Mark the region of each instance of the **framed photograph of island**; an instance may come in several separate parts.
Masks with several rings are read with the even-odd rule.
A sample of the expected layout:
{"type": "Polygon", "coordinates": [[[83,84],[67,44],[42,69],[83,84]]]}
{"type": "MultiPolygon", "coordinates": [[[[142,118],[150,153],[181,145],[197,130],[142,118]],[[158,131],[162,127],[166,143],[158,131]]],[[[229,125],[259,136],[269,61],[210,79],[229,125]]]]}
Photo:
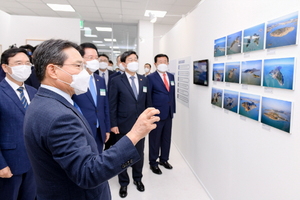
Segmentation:
{"type": "Polygon", "coordinates": [[[199,85],[208,86],[208,78],[209,64],[208,59],[205,59],[203,60],[194,61],[193,64],[193,83],[199,85]]]}
{"type": "Polygon", "coordinates": [[[246,93],[242,93],[241,91],[239,101],[239,114],[241,115],[257,121],[259,121],[259,116],[261,97],[258,95],[257,95],[246,93]]]}
{"type": "Polygon", "coordinates": [[[225,82],[238,83],[239,83],[240,73],[240,62],[238,61],[236,62],[229,62],[225,63],[225,82]]]}
{"type": "Polygon", "coordinates": [[[219,107],[222,108],[222,103],[223,93],[223,89],[216,88],[212,88],[211,103],[211,104],[219,107]]]}
{"type": "Polygon", "coordinates": [[[240,32],[237,32],[233,34],[227,36],[227,44],[226,55],[237,54],[237,53],[241,53],[241,47],[242,35],[242,31],[238,31],[240,32]]]}
{"type": "Polygon", "coordinates": [[[249,52],[253,51],[260,50],[264,49],[265,28],[265,23],[258,25],[244,30],[243,33],[243,52],[249,52]]]}
{"type": "Polygon", "coordinates": [[[263,86],[266,87],[271,87],[276,88],[293,90],[294,82],[294,77],[295,59],[294,57],[290,57],[288,58],[267,59],[264,60],[263,73],[263,86]]]}
{"type": "Polygon", "coordinates": [[[230,90],[226,90],[225,88],[224,93],[224,95],[223,108],[233,112],[236,113],[238,112],[238,103],[239,97],[238,99],[239,93],[240,92],[230,90]]]}
{"type": "Polygon", "coordinates": [[[223,82],[224,80],[224,63],[214,63],[213,66],[213,71],[212,80],[215,81],[223,82]]]}
{"type": "Polygon", "coordinates": [[[294,12],[294,13],[289,14],[267,22],[266,35],[266,42],[265,47],[266,49],[290,45],[294,45],[297,43],[297,39],[298,19],[298,12],[294,12]]]}
{"type": "Polygon", "coordinates": [[[241,84],[254,85],[259,86],[261,85],[262,61],[263,60],[253,60],[251,61],[242,61],[241,64],[241,84]]]}
{"type": "Polygon", "coordinates": [[[214,42],[214,57],[225,56],[226,44],[226,37],[221,37],[223,38],[216,39],[214,42]]]}
{"type": "Polygon", "coordinates": [[[291,121],[292,103],[293,102],[276,99],[266,97],[262,97],[261,118],[261,122],[267,125],[278,129],[286,132],[290,133],[291,121]]]}

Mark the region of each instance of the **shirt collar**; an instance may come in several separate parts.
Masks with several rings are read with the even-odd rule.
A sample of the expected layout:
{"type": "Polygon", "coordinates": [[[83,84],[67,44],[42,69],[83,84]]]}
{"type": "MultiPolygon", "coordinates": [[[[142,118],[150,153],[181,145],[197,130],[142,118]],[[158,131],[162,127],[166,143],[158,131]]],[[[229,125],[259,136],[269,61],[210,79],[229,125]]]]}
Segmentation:
{"type": "Polygon", "coordinates": [[[23,82],[21,86],[20,86],[15,83],[7,78],[6,76],[5,79],[8,83],[13,89],[14,90],[16,91],[19,87],[24,87],[25,89],[25,86],[23,82]]]}

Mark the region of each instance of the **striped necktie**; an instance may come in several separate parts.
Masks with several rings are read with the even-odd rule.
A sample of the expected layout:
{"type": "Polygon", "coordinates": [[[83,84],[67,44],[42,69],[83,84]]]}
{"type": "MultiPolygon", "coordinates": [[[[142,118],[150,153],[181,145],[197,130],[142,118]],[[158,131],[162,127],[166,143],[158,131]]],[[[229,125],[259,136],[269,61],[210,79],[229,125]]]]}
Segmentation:
{"type": "Polygon", "coordinates": [[[134,81],[135,77],[133,76],[130,77],[131,81],[131,86],[136,99],[138,98],[137,89],[134,81]]]}
{"type": "Polygon", "coordinates": [[[19,92],[20,92],[20,99],[24,108],[27,109],[28,105],[28,103],[24,95],[24,87],[20,87],[16,90],[19,92]]]}

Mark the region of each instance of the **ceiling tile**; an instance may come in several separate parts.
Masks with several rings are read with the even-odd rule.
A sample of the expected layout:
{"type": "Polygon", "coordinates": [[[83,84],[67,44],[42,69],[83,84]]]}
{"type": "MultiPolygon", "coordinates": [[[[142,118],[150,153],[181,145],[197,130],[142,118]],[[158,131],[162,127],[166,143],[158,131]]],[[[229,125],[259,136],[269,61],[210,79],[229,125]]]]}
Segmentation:
{"type": "Polygon", "coordinates": [[[110,13],[112,15],[119,15],[121,14],[121,10],[120,8],[116,8],[102,7],[98,7],[99,11],[101,14],[104,13],[110,13]]]}
{"type": "Polygon", "coordinates": [[[97,1],[95,2],[98,7],[104,7],[117,8],[121,8],[121,4],[120,1],[116,1],[107,0],[103,1],[97,1]]]}
{"type": "Polygon", "coordinates": [[[90,12],[95,12],[93,13],[98,12],[99,12],[97,8],[98,7],[92,6],[73,6],[73,7],[76,12],[80,12],[81,14],[81,12],[85,13],[90,12]]]}
{"type": "Polygon", "coordinates": [[[86,6],[95,6],[95,1],[93,0],[68,0],[69,4],[76,6],[76,5],[79,6],[77,5],[86,6]]]}

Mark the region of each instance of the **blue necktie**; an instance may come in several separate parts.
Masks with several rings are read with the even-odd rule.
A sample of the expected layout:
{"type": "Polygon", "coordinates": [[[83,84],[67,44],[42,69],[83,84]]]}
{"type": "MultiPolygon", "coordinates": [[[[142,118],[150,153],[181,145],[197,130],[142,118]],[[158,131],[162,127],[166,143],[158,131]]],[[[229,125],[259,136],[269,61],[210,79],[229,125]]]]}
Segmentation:
{"type": "Polygon", "coordinates": [[[20,92],[20,99],[24,108],[27,109],[28,105],[28,103],[24,95],[24,87],[20,87],[16,90],[19,92],[20,92]]]}
{"type": "Polygon", "coordinates": [[[131,86],[136,99],[137,99],[138,95],[137,94],[137,89],[134,81],[135,77],[133,76],[130,77],[131,81],[131,86]]]}
{"type": "Polygon", "coordinates": [[[95,105],[97,105],[97,100],[96,91],[93,81],[93,76],[90,76],[89,88],[94,101],[95,105]]]}
{"type": "Polygon", "coordinates": [[[82,114],[80,107],[74,102],[74,107],[82,114]]]}

